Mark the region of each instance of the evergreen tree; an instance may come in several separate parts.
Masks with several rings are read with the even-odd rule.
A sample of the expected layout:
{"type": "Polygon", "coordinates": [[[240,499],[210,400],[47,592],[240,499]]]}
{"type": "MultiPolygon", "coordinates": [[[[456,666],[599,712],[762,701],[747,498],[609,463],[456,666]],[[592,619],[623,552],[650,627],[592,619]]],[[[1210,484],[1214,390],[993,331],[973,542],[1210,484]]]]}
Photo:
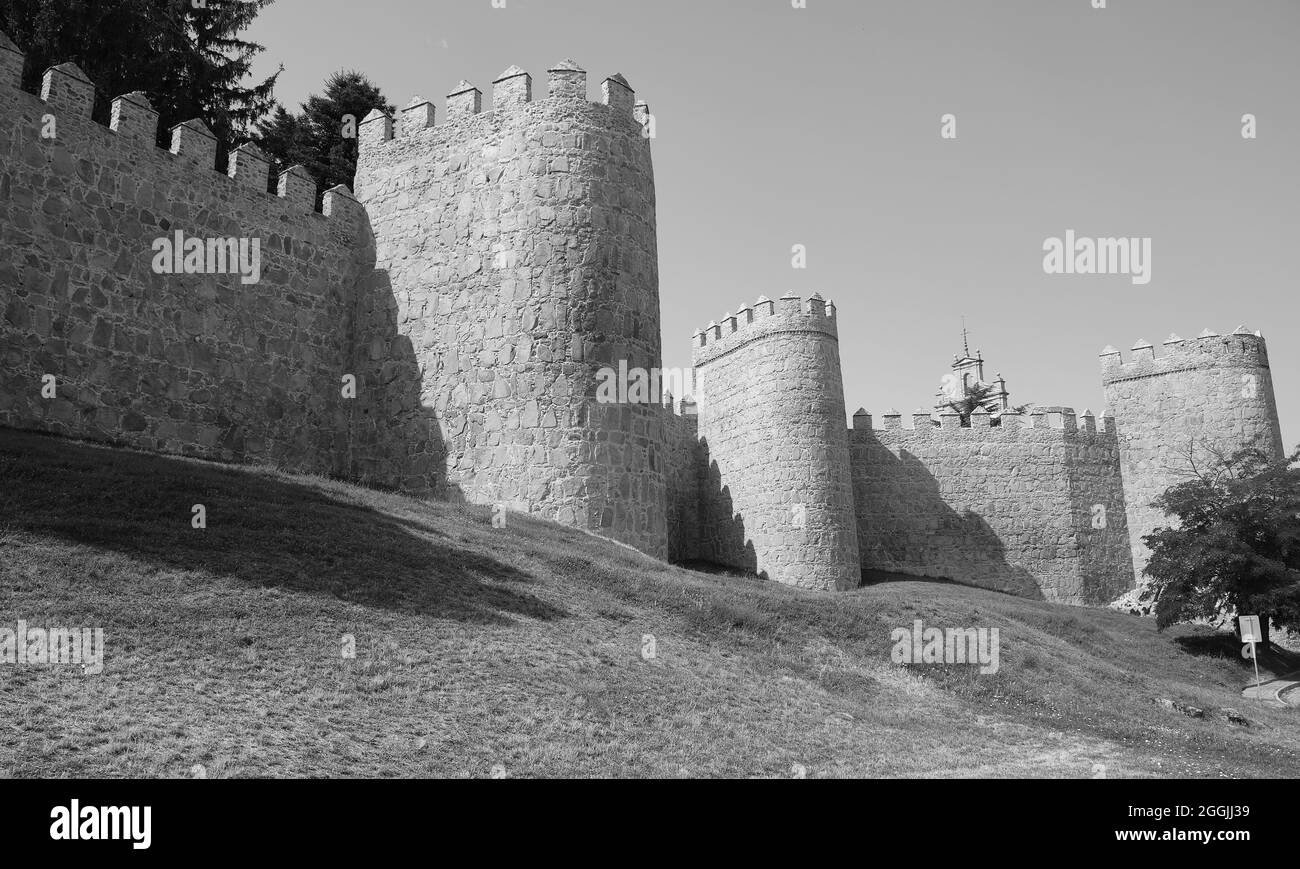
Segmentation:
{"type": "Polygon", "coordinates": [[[7,33],[27,55],[21,86],[28,91],[38,91],[44,71],[57,63],[75,62],[98,87],[94,116],[103,122],[108,116],[109,101],[115,96],[134,90],[145,90],[144,84],[158,82],[164,74],[165,57],[175,43],[180,13],[173,16],[156,2],[145,0],[0,0],[0,29],[7,33]]]}
{"type": "Polygon", "coordinates": [[[166,130],[193,117],[204,121],[219,139],[219,151],[248,138],[251,127],[267,112],[278,73],[248,88],[243,83],[261,46],[238,38],[270,0],[0,0],[0,26],[28,55],[22,83],[26,89],[35,91],[45,70],[56,63],[75,62],[97,87],[93,118],[106,124],[112,98],[131,91],[143,91],[160,114],[159,144],[168,145],[166,130]]]}
{"type": "Polygon", "coordinates": [[[334,73],[326,80],[323,95],[311,95],[295,116],[278,106],[269,121],[262,125],[257,139],[264,151],[274,159],[276,173],[296,164],[302,164],[316,181],[318,200],[324,191],[341,183],[353,188],[358,153],[357,138],[360,123],[373,108],[380,108],[391,115],[396,110],[387,101],[380,89],[359,72],[348,70],[334,73]]]}

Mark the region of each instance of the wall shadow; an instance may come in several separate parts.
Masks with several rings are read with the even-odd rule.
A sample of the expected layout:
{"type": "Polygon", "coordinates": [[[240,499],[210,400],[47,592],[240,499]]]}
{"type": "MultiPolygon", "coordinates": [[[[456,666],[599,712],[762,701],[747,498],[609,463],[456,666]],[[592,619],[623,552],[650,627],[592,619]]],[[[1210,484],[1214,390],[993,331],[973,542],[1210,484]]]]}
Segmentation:
{"type": "Polygon", "coordinates": [[[371,507],[336,498],[308,485],[281,480],[258,472],[140,452],[113,451],[52,436],[0,428],[0,528],[121,553],[159,568],[209,572],[253,586],[283,587],[410,615],[478,623],[512,624],[511,615],[550,621],[568,614],[526,590],[536,579],[482,551],[447,543],[435,516],[426,521],[396,517],[371,507]],[[205,507],[207,528],[194,530],[191,523],[195,503],[205,507]]]}
{"type": "Polygon", "coordinates": [[[1095,448],[1066,448],[1064,460],[1070,503],[1074,519],[1074,532],[1081,545],[1080,566],[1084,604],[1104,606],[1136,586],[1126,502],[1116,444],[1112,461],[1101,462],[1095,448]],[[1105,520],[1098,528],[1093,514],[1098,504],[1103,507],[1105,520]]]}
{"type": "Polygon", "coordinates": [[[410,337],[400,331],[401,310],[388,269],[377,269],[373,232],[364,209],[357,208],[358,230],[358,274],[347,336],[352,351],[350,365],[357,378],[357,395],[354,401],[346,401],[342,413],[347,442],[339,458],[340,475],[362,484],[463,503],[465,499],[459,488],[447,485],[446,459],[449,452],[435,408],[423,404],[424,374],[417,350],[410,337]]]}
{"type": "Polygon", "coordinates": [[[723,479],[718,463],[712,459],[707,438],[699,437],[695,457],[699,471],[698,486],[698,518],[699,536],[695,557],[689,562],[737,570],[769,580],[767,573],[758,571],[756,550],[752,541],[747,539],[744,516],[736,512],[733,498],[723,479]]]}
{"type": "Polygon", "coordinates": [[[937,479],[915,455],[903,449],[896,455],[872,434],[857,431],[850,447],[854,452],[868,450],[868,455],[853,462],[853,481],[864,582],[883,573],[901,578],[939,580],[1041,600],[1046,598],[1037,580],[1028,570],[1007,561],[1007,547],[982,515],[970,510],[955,511],[944,499],[937,479]],[[872,469],[869,476],[860,472],[864,467],[872,469]]]}

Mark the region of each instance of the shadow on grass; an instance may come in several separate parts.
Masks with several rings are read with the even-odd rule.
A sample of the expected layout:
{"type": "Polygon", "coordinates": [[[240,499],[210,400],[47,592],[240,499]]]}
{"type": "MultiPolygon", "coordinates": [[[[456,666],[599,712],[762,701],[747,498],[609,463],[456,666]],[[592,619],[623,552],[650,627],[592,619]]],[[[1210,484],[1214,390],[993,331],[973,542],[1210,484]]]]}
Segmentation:
{"type": "MultiPolygon", "coordinates": [[[[1213,633],[1215,634],[1177,636],[1174,640],[1184,652],[1193,656],[1233,659],[1245,671],[1253,671],[1253,663],[1241,655],[1242,645],[1233,633],[1213,633]]],[[[1300,655],[1273,644],[1269,650],[1258,649],[1260,669],[1278,675],[1282,675],[1300,671],[1300,655]]]]}
{"type": "Polygon", "coordinates": [[[394,517],[369,507],[335,500],[312,487],[219,466],[130,452],[100,449],[49,436],[0,429],[0,528],[121,553],[158,567],[207,572],[257,586],[282,587],[403,613],[481,623],[510,623],[509,614],[550,621],[567,613],[525,592],[501,584],[526,585],[534,578],[484,552],[446,543],[435,515],[426,522],[394,517]],[[192,507],[202,504],[206,512],[207,529],[192,528],[192,507]]]}
{"type": "Polygon", "coordinates": [[[978,583],[940,576],[927,576],[875,569],[864,568],[861,572],[861,582],[857,589],[866,589],[874,587],[886,587],[893,584],[913,583],[917,584],[942,586],[952,590],[963,590],[998,595],[1013,599],[1046,602],[1041,596],[1029,596],[1005,589],[987,587],[978,583]]]}

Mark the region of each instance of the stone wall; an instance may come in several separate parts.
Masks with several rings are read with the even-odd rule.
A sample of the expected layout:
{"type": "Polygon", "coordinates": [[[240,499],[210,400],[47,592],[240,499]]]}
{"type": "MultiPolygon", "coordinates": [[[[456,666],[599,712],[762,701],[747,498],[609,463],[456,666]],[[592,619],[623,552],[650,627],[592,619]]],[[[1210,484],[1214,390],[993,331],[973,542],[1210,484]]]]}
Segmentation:
{"type": "Polygon", "coordinates": [[[945,413],[936,427],[927,411],[913,414],[913,428],[903,428],[901,414],[887,413],[878,429],[864,410],[855,415],[851,443],[857,526],[864,569],[945,578],[1020,595],[1076,604],[1106,603],[1129,586],[1127,532],[1114,427],[1109,421],[1099,432],[1093,417],[1085,413],[1082,428],[1070,408],[1050,408],[1029,417],[1004,414],[1001,426],[992,426],[988,413],[976,413],[966,428],[956,413],[945,413]]]}
{"type": "Polygon", "coordinates": [[[170,151],[154,147],[157,116],[139,93],[115,100],[109,129],[90,121],[94,86],[69,63],[47,71],[40,97],[17,89],[23,57],[0,36],[0,423],[227,461],[260,462],[513,508],[598,531],[655,555],[727,565],[807,588],[855,588],[864,569],[943,577],[1065,603],[1106,603],[1130,586],[1147,558],[1140,537],[1166,521],[1149,503],[1177,479],[1182,452],[1259,445],[1276,456],[1283,450],[1264,340],[1246,331],[1168,342],[1162,359],[1143,341],[1127,364],[1109,347],[1102,361],[1107,396],[1118,416],[1102,423],[1060,407],[993,426],[985,413],[964,428],[951,413],[937,427],[921,412],[910,429],[891,413],[877,430],[863,411],[846,431],[835,310],[820,298],[761,299],[694,335],[698,414],[655,396],[599,398],[604,371],[657,370],[661,356],[653,168],[642,124],[649,112],[621,75],[604,80],[601,103],[588,102],[586,73],[569,60],[551,69],[547,95],[534,100],[531,76],[512,66],[494,84],[490,112],[477,89],[463,81],[447,99],[447,121],[436,125],[434,104],[417,96],[394,120],[374,111],[362,125],[357,200],[343,187],[326,193],[323,214],[313,212],[314,184],[299,166],[279,176],[278,195],[267,194],[269,163],[254,147],[240,148],[217,170],[215,138],[197,121],[175,127],[170,151]],[[155,245],[178,235],[216,253],[224,240],[257,245],[261,273],[244,277],[232,263],[164,272],[155,245]],[[349,375],[356,377],[355,399],[342,393],[349,375]]]}
{"type": "Polygon", "coordinates": [[[787,584],[816,589],[854,588],[861,578],[849,467],[847,433],[834,306],[815,296],[806,303],[797,296],[785,296],[776,303],[764,298],[696,334],[693,351],[699,402],[699,430],[705,475],[701,485],[699,555],[702,559],[747,570],[787,584]]]}
{"type": "Polygon", "coordinates": [[[668,560],[675,562],[689,562],[700,558],[699,545],[701,521],[700,498],[703,464],[701,460],[702,449],[698,436],[698,420],[696,403],[688,397],[676,403],[671,395],[667,395],[664,411],[665,457],[664,469],[666,488],[667,512],[668,560]]]}
{"type": "Polygon", "coordinates": [[[340,378],[349,371],[352,289],[362,269],[356,238],[364,235],[364,215],[343,188],[326,196],[326,215],[313,213],[314,184],[299,167],[280,178],[280,196],[267,194],[269,162],[252,148],[236,151],[224,171],[216,169],[216,141],[200,122],[175,127],[170,151],[155,147],[157,117],[141,94],[126,95],[113,102],[111,129],[90,121],[93,86],[72,63],[47,71],[41,97],[18,90],[22,56],[0,35],[0,382],[0,424],[118,442],[145,449],[233,461],[265,462],[323,473],[346,473],[349,452],[340,378]],[[155,270],[155,242],[178,234],[185,239],[235,239],[260,245],[260,281],[247,284],[239,273],[164,274],[155,270]],[[54,376],[55,397],[41,395],[46,374],[54,376]]]}
{"type": "Polygon", "coordinates": [[[1119,351],[1109,347],[1102,353],[1101,362],[1106,399],[1116,414],[1135,577],[1139,583],[1150,553],[1142,538],[1171,520],[1151,502],[1171,486],[1190,477],[1192,457],[1203,464],[1215,452],[1231,453],[1254,443],[1278,458],[1284,452],[1265,340],[1258,334],[1242,328],[1225,337],[1207,329],[1198,339],[1184,340],[1175,335],[1165,342],[1163,356],[1156,357],[1154,347],[1144,340],[1134,346],[1130,362],[1124,362],[1119,351]]]}
{"type": "MultiPolygon", "coordinates": [[[[586,73],[569,60],[551,70],[549,96],[533,100],[531,76],[512,66],[494,84],[492,111],[483,111],[481,92],[463,81],[447,99],[447,121],[435,125],[433,104],[416,97],[396,124],[375,112],[362,125],[356,194],[371,216],[377,269],[359,317],[360,328],[391,337],[406,358],[376,381],[407,416],[428,407],[436,422],[447,495],[479,503],[498,503],[599,531],[656,555],[667,553],[662,408],[656,403],[601,404],[595,400],[599,369],[624,362],[634,369],[660,366],[659,306],[654,188],[649,143],[639,122],[647,113],[621,75],[605,80],[603,105],[587,100],[586,73]]],[[[391,348],[374,346],[375,358],[392,357],[391,348]]]]}

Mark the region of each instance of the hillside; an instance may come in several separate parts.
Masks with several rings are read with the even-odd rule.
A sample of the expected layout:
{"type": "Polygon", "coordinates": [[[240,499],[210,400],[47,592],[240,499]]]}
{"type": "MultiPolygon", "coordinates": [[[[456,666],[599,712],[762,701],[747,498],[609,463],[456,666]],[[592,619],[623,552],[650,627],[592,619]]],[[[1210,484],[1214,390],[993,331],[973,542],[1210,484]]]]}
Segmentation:
{"type": "MultiPolygon", "coordinates": [[[[495,529],[489,509],[430,503],[320,479],[107,449],[0,429],[0,625],[102,626],[108,650],[103,673],[89,676],[66,667],[0,665],[0,776],[190,776],[336,776],[549,776],[809,776],[1300,776],[1300,714],[1257,706],[1239,696],[1253,674],[1230,641],[1192,627],[1157,634],[1153,622],[1125,614],[1060,606],[941,583],[894,581],[843,594],[801,592],[743,577],[711,575],[673,567],[578,531],[514,515],[495,529]],[[963,666],[900,666],[890,663],[891,632],[920,618],[930,627],[999,627],[1002,665],[994,676],[963,666]],[[1159,706],[1163,698],[1207,710],[1196,719],[1159,706]],[[193,504],[206,507],[207,529],[191,528],[193,504]],[[642,659],[643,635],[654,635],[657,656],[642,659]],[[1238,709],[1250,724],[1231,724],[1220,708],[1238,709]],[[348,634],[355,636],[355,659],[340,653],[348,634]]],[[[1267,674],[1300,669],[1300,659],[1283,653],[1262,663],[1267,674]]]]}

